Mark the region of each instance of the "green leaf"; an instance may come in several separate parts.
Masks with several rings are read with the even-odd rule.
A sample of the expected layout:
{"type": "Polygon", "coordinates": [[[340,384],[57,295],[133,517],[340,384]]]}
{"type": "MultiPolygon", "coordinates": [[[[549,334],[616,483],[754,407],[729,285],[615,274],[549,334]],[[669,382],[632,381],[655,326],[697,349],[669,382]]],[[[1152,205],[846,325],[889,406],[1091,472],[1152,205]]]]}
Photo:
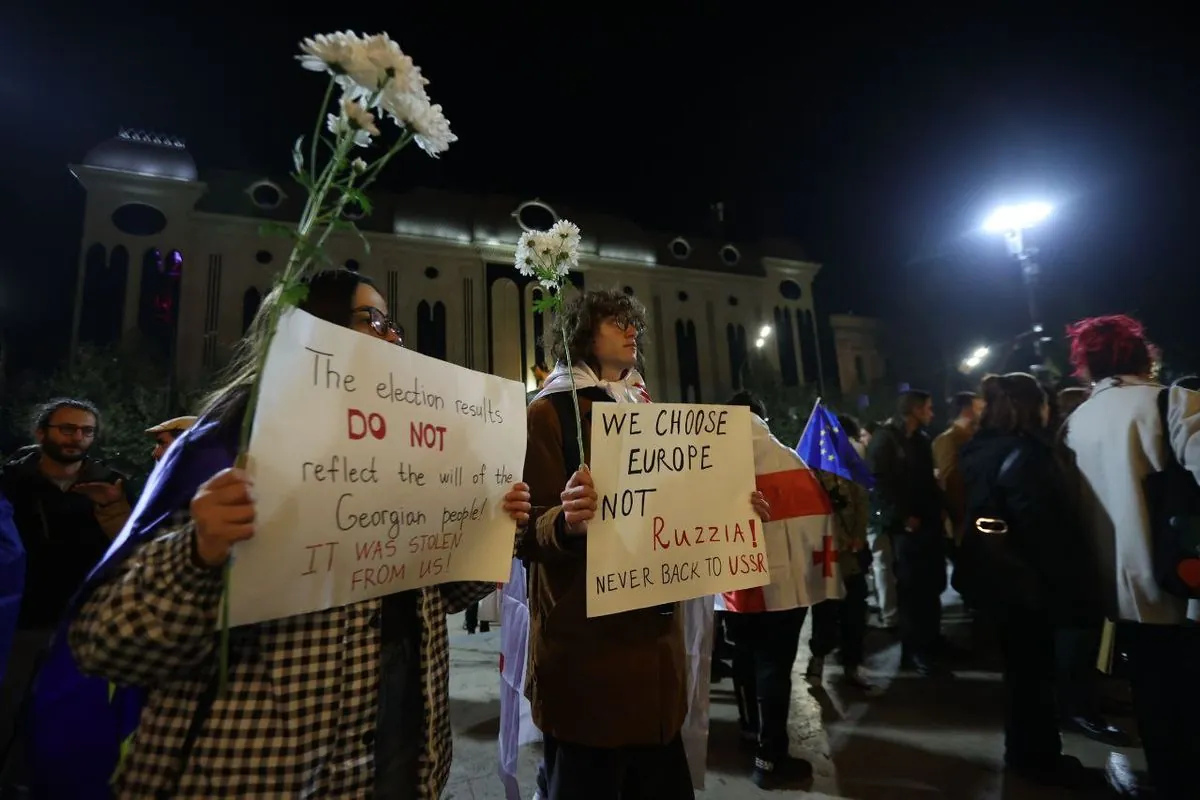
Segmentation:
{"type": "Polygon", "coordinates": [[[353,203],[358,205],[362,210],[364,215],[368,215],[372,212],[373,208],[372,204],[365,194],[358,188],[350,187],[344,193],[346,205],[353,203]]]}
{"type": "Polygon", "coordinates": [[[285,306],[297,306],[307,298],[309,289],[308,285],[304,283],[296,283],[283,289],[280,294],[280,303],[285,306]]]}
{"type": "Polygon", "coordinates": [[[304,137],[300,135],[296,140],[293,147],[293,160],[295,171],[300,174],[304,174],[304,159],[302,149],[304,137]]]}
{"type": "Polygon", "coordinates": [[[315,189],[315,185],[312,178],[308,173],[301,170],[292,173],[292,177],[300,184],[311,194],[315,189]]]}
{"type": "Polygon", "coordinates": [[[533,307],[536,312],[544,312],[556,310],[561,305],[561,301],[558,295],[544,295],[534,300],[533,307]]]}

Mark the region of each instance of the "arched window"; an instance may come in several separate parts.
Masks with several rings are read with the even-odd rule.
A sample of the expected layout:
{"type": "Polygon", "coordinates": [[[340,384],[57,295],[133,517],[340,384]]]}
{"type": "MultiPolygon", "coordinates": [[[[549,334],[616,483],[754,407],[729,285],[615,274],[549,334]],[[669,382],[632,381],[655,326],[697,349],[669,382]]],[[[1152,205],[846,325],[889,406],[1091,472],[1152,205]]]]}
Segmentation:
{"type": "Polygon", "coordinates": [[[82,297],[79,335],[80,341],[101,345],[119,341],[123,329],[124,295],[128,272],[129,257],[126,247],[118,245],[108,255],[103,245],[97,243],[90,246],[85,254],[83,293],[82,297]]]}
{"type": "Polygon", "coordinates": [[[420,353],[444,360],[447,354],[446,339],[446,311],[445,306],[440,300],[431,305],[422,299],[417,308],[417,348],[420,353]]]}
{"type": "Polygon", "coordinates": [[[678,356],[681,398],[683,402],[701,402],[700,375],[696,329],[694,322],[690,320],[681,320],[676,321],[677,358],[678,356]]]}
{"type": "Polygon", "coordinates": [[[743,385],[743,373],[747,358],[747,346],[746,333],[744,325],[729,323],[726,330],[732,387],[739,390],[743,385]]]}
{"type": "Polygon", "coordinates": [[[243,293],[242,314],[242,329],[243,335],[248,331],[258,310],[261,303],[261,293],[256,287],[251,286],[243,293]]]}

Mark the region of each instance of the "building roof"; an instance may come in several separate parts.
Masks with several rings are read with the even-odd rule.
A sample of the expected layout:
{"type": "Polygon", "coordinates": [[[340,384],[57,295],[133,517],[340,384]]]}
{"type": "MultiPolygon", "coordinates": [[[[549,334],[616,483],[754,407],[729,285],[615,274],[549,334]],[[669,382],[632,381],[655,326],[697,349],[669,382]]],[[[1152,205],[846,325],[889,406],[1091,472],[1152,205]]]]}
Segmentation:
{"type": "MultiPolygon", "coordinates": [[[[583,249],[605,258],[720,273],[764,276],[763,258],[808,262],[797,243],[777,238],[754,243],[729,241],[716,236],[652,230],[622,216],[598,212],[539,198],[458,193],[421,187],[391,192],[375,188],[368,191],[373,207],[371,213],[355,221],[365,231],[489,246],[515,243],[523,230],[517,219],[518,208],[531,203],[550,207],[558,218],[574,221],[583,233],[583,249]]],[[[195,206],[201,212],[290,223],[298,219],[307,197],[304,188],[291,179],[220,169],[204,170],[204,193],[195,206]]],[[[147,176],[193,182],[200,178],[196,163],[181,140],[140,131],[122,130],[117,136],[93,148],[82,162],[87,166],[147,176]]]]}
{"type": "Polygon", "coordinates": [[[161,135],[123,128],[116,136],[96,146],[84,157],[83,165],[155,177],[194,182],[198,177],[197,165],[181,140],[161,135]]]}

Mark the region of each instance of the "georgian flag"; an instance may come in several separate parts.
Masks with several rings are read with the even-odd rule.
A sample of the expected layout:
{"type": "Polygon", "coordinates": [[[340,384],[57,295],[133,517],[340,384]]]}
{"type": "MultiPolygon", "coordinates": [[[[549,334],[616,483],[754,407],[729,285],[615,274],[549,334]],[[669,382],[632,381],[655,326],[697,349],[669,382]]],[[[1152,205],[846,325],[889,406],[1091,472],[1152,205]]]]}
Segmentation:
{"type": "Polygon", "coordinates": [[[833,505],[816,475],[797,454],[774,437],[761,419],[752,415],[756,484],[771,506],[771,519],[763,526],[771,580],[767,586],[726,593],[716,597],[716,609],[739,613],[787,610],[814,605],[827,599],[838,599],[844,596],[833,522],[833,505]]]}

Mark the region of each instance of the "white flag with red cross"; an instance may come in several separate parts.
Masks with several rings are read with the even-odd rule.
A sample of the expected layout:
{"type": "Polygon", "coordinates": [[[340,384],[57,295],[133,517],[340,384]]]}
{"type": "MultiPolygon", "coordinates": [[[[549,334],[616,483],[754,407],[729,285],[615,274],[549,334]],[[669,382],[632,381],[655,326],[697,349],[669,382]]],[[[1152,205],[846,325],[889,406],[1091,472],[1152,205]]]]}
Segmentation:
{"type": "Polygon", "coordinates": [[[832,504],[816,475],[792,449],[784,445],[771,434],[765,422],[755,416],[753,444],[757,487],[766,497],[771,507],[771,519],[763,526],[771,581],[767,586],[727,593],[716,598],[716,609],[742,613],[785,610],[810,606],[828,599],[840,599],[844,593],[835,536],[832,504]]]}

